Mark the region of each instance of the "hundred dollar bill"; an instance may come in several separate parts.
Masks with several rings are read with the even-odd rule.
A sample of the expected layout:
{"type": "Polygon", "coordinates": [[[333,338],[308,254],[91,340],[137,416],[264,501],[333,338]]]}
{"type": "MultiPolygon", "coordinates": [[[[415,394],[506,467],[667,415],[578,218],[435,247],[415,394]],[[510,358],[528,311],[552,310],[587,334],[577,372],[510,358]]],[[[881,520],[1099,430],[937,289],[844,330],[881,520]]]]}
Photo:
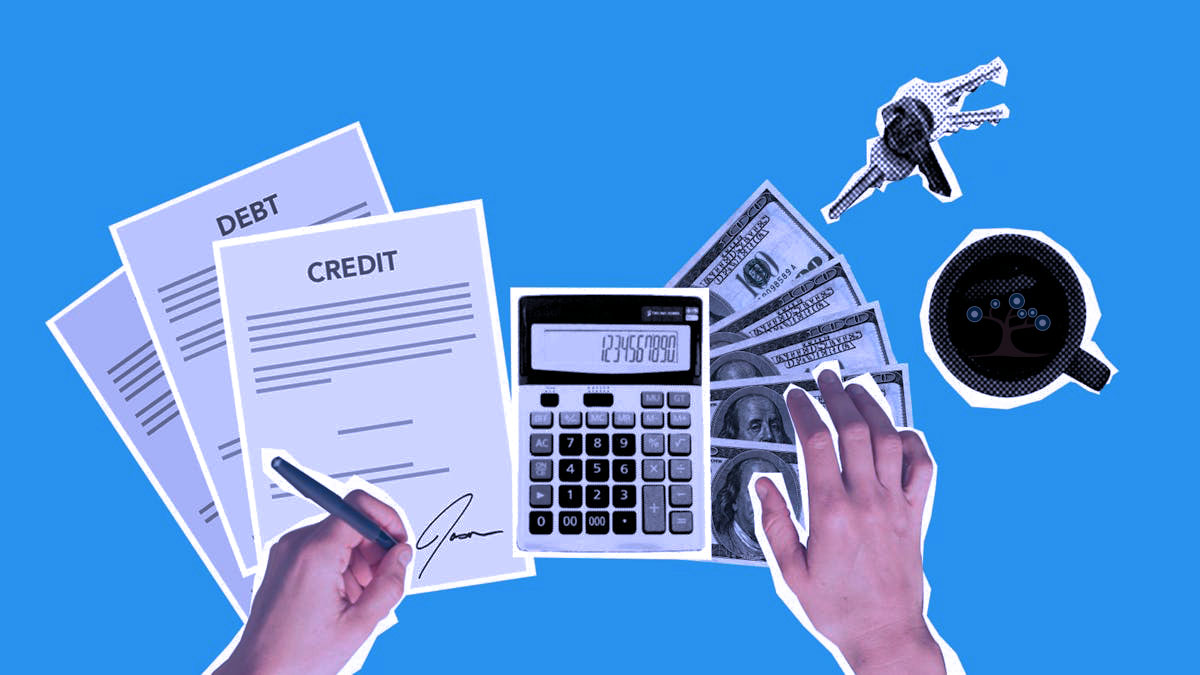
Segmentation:
{"type": "Polygon", "coordinates": [[[713,561],[718,562],[762,566],[766,565],[762,547],[756,539],[753,510],[747,488],[750,479],[755,472],[782,474],[788,498],[799,521],[804,524],[802,489],[796,450],[783,448],[777,445],[715,438],[711,442],[712,539],[711,552],[713,561]]]}
{"type": "Polygon", "coordinates": [[[847,262],[839,256],[805,278],[761,304],[738,312],[714,324],[711,329],[710,347],[714,348],[752,337],[794,329],[818,323],[826,317],[839,316],[865,304],[866,300],[847,262]],[[716,336],[722,336],[720,345],[716,336]]]}
{"type": "Polygon", "coordinates": [[[873,302],[844,315],[789,332],[772,333],[710,350],[710,372],[712,381],[799,374],[807,372],[824,361],[837,360],[842,370],[849,372],[872,372],[893,364],[895,360],[878,303],[873,302]]]}
{"type": "Polygon", "coordinates": [[[710,288],[710,312],[714,321],[761,303],[777,292],[794,284],[794,280],[815,270],[835,256],[835,251],[771,184],[768,180],[740,207],[668,283],[668,287],[710,288]]]}
{"type": "MultiPolygon", "coordinates": [[[[719,439],[738,440],[782,444],[794,448],[797,439],[784,397],[787,388],[793,384],[813,395],[820,404],[824,403],[814,378],[779,377],[721,381],[710,390],[710,405],[711,437],[714,443],[719,439]]],[[[889,406],[896,427],[912,427],[911,399],[907,363],[897,365],[869,373],[882,392],[889,406]]],[[[843,373],[843,381],[853,378],[855,374],[843,373]]]]}

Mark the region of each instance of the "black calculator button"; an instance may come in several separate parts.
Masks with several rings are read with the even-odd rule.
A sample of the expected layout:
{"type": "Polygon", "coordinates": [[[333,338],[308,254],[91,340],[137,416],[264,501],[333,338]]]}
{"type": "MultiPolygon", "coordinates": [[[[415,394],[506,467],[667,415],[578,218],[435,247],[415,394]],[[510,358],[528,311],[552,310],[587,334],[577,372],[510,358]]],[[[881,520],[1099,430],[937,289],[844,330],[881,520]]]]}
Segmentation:
{"type": "Polygon", "coordinates": [[[609,478],[609,460],[588,459],[586,463],[586,477],[589,482],[606,482],[609,478]]]}
{"type": "Polygon", "coordinates": [[[587,434],[586,439],[586,451],[589,456],[606,456],[609,452],[609,436],[606,434],[587,434]]]}
{"type": "Polygon", "coordinates": [[[667,396],[667,403],[670,408],[688,408],[690,405],[690,393],[685,391],[678,391],[676,392],[669,392],[667,396]]]}
{"type": "Polygon", "coordinates": [[[544,407],[556,407],[559,402],[559,395],[556,393],[542,393],[540,396],[540,404],[544,407]]]}
{"type": "Polygon", "coordinates": [[[585,489],[586,495],[586,503],[589,508],[607,508],[609,505],[609,485],[592,485],[588,484],[585,489]]]}
{"type": "Polygon", "coordinates": [[[553,500],[553,488],[548,485],[531,485],[529,501],[531,507],[548,507],[552,506],[553,500]]]}
{"type": "Polygon", "coordinates": [[[553,435],[548,433],[535,433],[530,435],[530,442],[529,447],[531,455],[540,456],[552,454],[553,448],[553,435]]]}
{"type": "Polygon", "coordinates": [[[535,510],[530,512],[529,528],[530,534],[540,535],[543,534],[551,534],[553,531],[553,513],[550,511],[539,511],[535,510]]]}
{"type": "Polygon", "coordinates": [[[664,396],[662,392],[641,392],[641,405],[645,408],[662,408],[664,404],[664,396]]]}
{"type": "Polygon", "coordinates": [[[582,425],[582,413],[578,411],[564,411],[558,413],[559,425],[563,428],[580,428],[582,425]]]}
{"type": "Polygon", "coordinates": [[[559,514],[559,529],[560,533],[569,535],[582,533],[583,517],[579,511],[561,511],[559,514]]]}
{"type": "Polygon", "coordinates": [[[583,402],[585,406],[592,407],[609,407],[613,405],[614,397],[612,393],[585,393],[583,396],[583,402]]]}
{"type": "Polygon", "coordinates": [[[667,513],[665,501],[665,488],[661,485],[644,485],[643,490],[642,515],[643,521],[642,531],[648,534],[663,534],[666,530],[666,520],[667,513]]]}
{"type": "Polygon", "coordinates": [[[691,511],[670,511],[670,530],[672,534],[690,534],[693,529],[693,516],[691,511]]]}
{"type": "Polygon", "coordinates": [[[636,515],[636,511],[614,511],[612,515],[612,530],[614,534],[635,534],[637,530],[636,515]]]}
{"type": "Polygon", "coordinates": [[[635,480],[636,476],[636,460],[614,460],[612,468],[613,480],[619,482],[630,482],[635,480]]]}
{"type": "Polygon", "coordinates": [[[633,508],[636,504],[636,487],[631,485],[617,485],[612,487],[612,503],[614,508],[633,508]]]}
{"type": "Polygon", "coordinates": [[[559,451],[562,456],[577,456],[582,454],[583,446],[583,436],[580,434],[559,434],[559,451]]]}
{"type": "Polygon", "coordinates": [[[579,485],[560,485],[558,489],[560,506],[566,508],[579,508],[582,504],[582,487],[579,485]]]}
{"type": "Polygon", "coordinates": [[[608,534],[609,530],[609,513],[605,511],[592,512],[590,511],[586,513],[586,530],[588,534],[608,534]]]}
{"type": "Polygon", "coordinates": [[[559,468],[560,480],[564,482],[579,482],[582,478],[582,473],[583,469],[581,460],[559,460],[559,468]]]}
{"type": "Polygon", "coordinates": [[[612,437],[612,451],[614,455],[621,456],[634,456],[636,449],[636,438],[634,434],[614,434],[612,437]]]}
{"type": "Polygon", "coordinates": [[[553,465],[551,460],[545,459],[535,459],[530,461],[530,478],[534,481],[550,481],[553,477],[553,465]]]}
{"type": "Polygon", "coordinates": [[[649,456],[660,456],[664,454],[665,444],[665,439],[663,433],[645,433],[642,440],[643,446],[643,454],[649,456]]]}

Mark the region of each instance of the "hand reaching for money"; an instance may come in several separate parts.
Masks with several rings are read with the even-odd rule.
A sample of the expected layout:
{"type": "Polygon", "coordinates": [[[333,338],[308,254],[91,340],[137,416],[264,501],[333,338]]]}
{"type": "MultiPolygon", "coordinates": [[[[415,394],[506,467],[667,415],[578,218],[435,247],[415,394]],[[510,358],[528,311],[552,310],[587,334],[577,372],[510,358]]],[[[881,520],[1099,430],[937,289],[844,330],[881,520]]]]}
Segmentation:
{"type": "Polygon", "coordinates": [[[897,432],[884,412],[866,390],[854,384],[844,390],[835,372],[823,371],[817,381],[836,433],[843,467],[839,467],[832,436],[805,392],[792,390],[786,402],[802,447],[809,493],[810,531],[807,544],[801,543],[784,498],[768,478],[759,478],[755,485],[761,504],[761,523],[778,571],[816,630],[839,648],[854,673],[945,673],[944,659],[924,617],[924,584],[921,547],[923,513],[933,474],[933,463],[919,435],[911,431],[897,432]]]}

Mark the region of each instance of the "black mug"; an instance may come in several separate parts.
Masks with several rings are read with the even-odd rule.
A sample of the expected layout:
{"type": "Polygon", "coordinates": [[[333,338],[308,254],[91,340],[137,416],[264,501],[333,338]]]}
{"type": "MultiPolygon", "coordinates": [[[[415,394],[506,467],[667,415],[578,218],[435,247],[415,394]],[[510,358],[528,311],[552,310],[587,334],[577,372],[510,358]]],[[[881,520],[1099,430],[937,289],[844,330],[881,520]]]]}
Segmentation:
{"type": "Polygon", "coordinates": [[[930,291],[924,323],[927,345],[931,342],[945,370],[965,386],[987,396],[1009,399],[1029,395],[1050,385],[1064,374],[1095,392],[1103,388],[1112,375],[1108,365],[1085,349],[1089,301],[1074,267],[1056,248],[1038,238],[1012,230],[978,239],[960,250],[943,266],[930,291]]]}

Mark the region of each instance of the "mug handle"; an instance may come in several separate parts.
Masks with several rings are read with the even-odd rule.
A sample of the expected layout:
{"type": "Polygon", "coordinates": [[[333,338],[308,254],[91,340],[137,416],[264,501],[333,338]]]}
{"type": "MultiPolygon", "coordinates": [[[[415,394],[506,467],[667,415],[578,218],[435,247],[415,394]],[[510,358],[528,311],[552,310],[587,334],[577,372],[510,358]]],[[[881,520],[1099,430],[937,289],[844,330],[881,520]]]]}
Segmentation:
{"type": "Polygon", "coordinates": [[[1111,376],[1111,372],[1108,366],[1082,348],[1078,348],[1069,361],[1065,370],[1067,375],[1089,389],[1098,392],[1106,385],[1111,376]]]}

